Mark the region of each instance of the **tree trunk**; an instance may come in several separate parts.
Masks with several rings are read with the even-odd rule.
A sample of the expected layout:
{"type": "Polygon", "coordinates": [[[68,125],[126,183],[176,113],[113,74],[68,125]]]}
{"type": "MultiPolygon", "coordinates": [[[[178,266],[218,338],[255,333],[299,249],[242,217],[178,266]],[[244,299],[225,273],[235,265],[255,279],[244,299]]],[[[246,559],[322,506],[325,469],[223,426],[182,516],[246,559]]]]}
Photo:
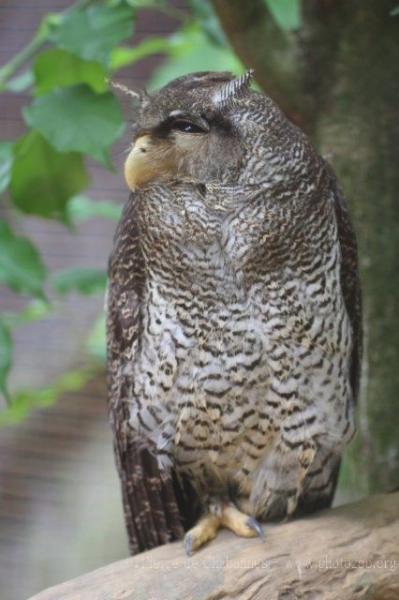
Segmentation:
{"type": "Polygon", "coordinates": [[[182,542],[176,542],[107,566],[36,595],[31,600],[220,600],[307,600],[312,599],[335,600],[397,600],[399,594],[399,493],[370,497],[358,503],[322,512],[310,518],[277,525],[265,526],[266,540],[236,538],[231,532],[223,532],[205,548],[192,557],[185,557],[182,542]]]}
{"type": "Polygon", "coordinates": [[[303,0],[303,26],[296,36],[296,44],[293,48],[293,34],[287,35],[284,48],[281,34],[276,46],[275,35],[267,35],[268,28],[275,32],[265,3],[256,3],[257,11],[247,9],[251,3],[226,0],[213,0],[214,7],[235,50],[248,67],[256,65],[256,78],[276,101],[283,97],[282,106],[290,117],[310,133],[321,152],[334,166],[349,203],[358,237],[364,300],[365,352],[363,383],[358,412],[358,434],[344,461],[340,482],[353,493],[393,488],[399,481],[399,455],[398,448],[399,412],[396,407],[399,390],[399,330],[395,318],[399,308],[399,287],[397,277],[399,270],[399,169],[397,165],[399,145],[399,16],[391,16],[390,11],[398,5],[396,0],[303,0]],[[289,83],[281,80],[290,76],[286,66],[288,59],[287,53],[291,53],[292,64],[298,70],[289,83]],[[264,35],[263,44],[253,42],[261,28],[264,35]],[[278,58],[283,55],[285,59],[281,69],[278,58]]]}
{"type": "Polygon", "coordinates": [[[370,491],[392,487],[399,483],[398,418],[399,371],[397,364],[399,357],[399,329],[397,325],[397,315],[399,308],[399,287],[398,283],[399,263],[399,172],[398,163],[399,141],[399,18],[390,16],[388,11],[398,2],[371,0],[367,2],[345,2],[337,9],[336,30],[340,32],[340,43],[336,54],[329,93],[317,124],[316,141],[323,154],[327,155],[337,172],[351,207],[358,238],[364,300],[365,345],[366,355],[363,391],[359,402],[358,435],[347,462],[348,471],[343,473],[349,478],[355,477],[360,465],[367,474],[365,483],[370,491]]]}

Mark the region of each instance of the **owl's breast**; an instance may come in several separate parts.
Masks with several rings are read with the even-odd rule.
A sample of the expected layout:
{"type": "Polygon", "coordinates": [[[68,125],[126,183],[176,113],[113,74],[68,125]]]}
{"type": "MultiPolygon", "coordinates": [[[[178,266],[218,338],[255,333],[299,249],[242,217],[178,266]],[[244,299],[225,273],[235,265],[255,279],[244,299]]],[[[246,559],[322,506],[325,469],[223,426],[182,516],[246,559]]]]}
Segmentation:
{"type": "Polygon", "coordinates": [[[259,428],[268,378],[267,358],[262,329],[247,305],[239,302],[215,306],[201,306],[201,298],[191,301],[184,295],[172,307],[158,292],[152,290],[152,303],[147,312],[141,349],[138,354],[133,374],[132,423],[142,422],[141,433],[150,437],[160,452],[158,456],[161,462],[171,453],[178,463],[210,463],[219,469],[234,467],[237,460],[237,452],[242,453],[246,443],[245,439],[253,427],[252,437],[261,437],[263,447],[268,434],[267,427],[260,436],[259,428]]]}
{"type": "Polygon", "coordinates": [[[180,190],[178,201],[152,196],[147,207],[143,246],[146,260],[146,286],[142,303],[142,333],[132,372],[131,425],[150,439],[162,464],[204,465],[228,473],[238,461],[252,471],[277,436],[290,448],[314,437],[325,440],[326,445],[338,444],[349,432],[347,410],[351,396],[349,380],[350,328],[339,289],[339,252],[334,243],[333,228],[322,238],[327,250],[321,261],[318,246],[305,243],[303,255],[293,244],[290,252],[290,230],[287,225],[283,235],[278,235],[280,224],[265,213],[265,204],[253,203],[240,209],[209,207],[201,196],[184,195],[180,190]]]}
{"type": "Polygon", "coordinates": [[[161,464],[201,465],[231,474],[238,460],[253,471],[277,436],[294,445],[317,436],[329,446],[350,435],[346,420],[342,418],[351,396],[349,377],[350,328],[342,304],[335,297],[330,307],[317,314],[310,299],[314,294],[314,287],[305,287],[299,282],[285,280],[264,282],[263,287],[257,284],[246,294],[233,278],[224,280],[223,264],[215,268],[213,286],[203,287],[203,281],[189,289],[173,287],[165,289],[165,281],[154,276],[148,283],[143,320],[143,331],[132,374],[131,423],[153,442],[161,464]]]}
{"type": "Polygon", "coordinates": [[[156,253],[156,260],[171,268],[176,265],[181,267],[189,262],[191,271],[195,272],[198,266],[201,270],[206,262],[210,268],[210,287],[212,283],[213,268],[222,256],[225,264],[237,267],[250,256],[259,253],[260,244],[264,241],[266,231],[270,233],[272,220],[268,223],[265,203],[260,199],[256,202],[252,202],[240,195],[234,193],[234,187],[219,196],[209,191],[205,185],[186,185],[179,183],[168,186],[153,185],[148,193],[142,190],[137,215],[144,250],[148,249],[148,261],[156,253]]]}

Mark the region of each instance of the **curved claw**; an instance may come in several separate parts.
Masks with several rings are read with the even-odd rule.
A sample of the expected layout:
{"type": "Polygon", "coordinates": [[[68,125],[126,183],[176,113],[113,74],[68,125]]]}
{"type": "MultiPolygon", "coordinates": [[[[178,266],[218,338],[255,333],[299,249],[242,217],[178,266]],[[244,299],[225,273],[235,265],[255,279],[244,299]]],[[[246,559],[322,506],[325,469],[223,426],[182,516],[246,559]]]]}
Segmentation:
{"type": "Polygon", "coordinates": [[[191,557],[193,554],[193,540],[192,535],[188,534],[187,534],[184,539],[184,549],[186,556],[191,557]]]}
{"type": "Polygon", "coordinates": [[[265,533],[262,526],[261,525],[254,517],[248,517],[246,523],[249,528],[256,532],[257,535],[264,543],[265,539],[265,533]]]}

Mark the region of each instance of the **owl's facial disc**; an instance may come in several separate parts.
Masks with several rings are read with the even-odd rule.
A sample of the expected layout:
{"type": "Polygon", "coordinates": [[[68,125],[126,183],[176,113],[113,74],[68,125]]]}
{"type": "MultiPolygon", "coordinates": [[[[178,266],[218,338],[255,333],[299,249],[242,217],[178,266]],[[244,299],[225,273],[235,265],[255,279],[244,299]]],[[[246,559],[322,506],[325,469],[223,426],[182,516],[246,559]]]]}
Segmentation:
{"type": "Polygon", "coordinates": [[[160,182],[187,175],[184,170],[184,165],[187,157],[196,155],[203,147],[204,139],[210,128],[206,120],[200,117],[189,116],[179,111],[172,111],[166,119],[158,125],[150,129],[145,130],[139,133],[125,163],[124,170],[126,183],[130,189],[134,190],[152,182],[160,182]]]}

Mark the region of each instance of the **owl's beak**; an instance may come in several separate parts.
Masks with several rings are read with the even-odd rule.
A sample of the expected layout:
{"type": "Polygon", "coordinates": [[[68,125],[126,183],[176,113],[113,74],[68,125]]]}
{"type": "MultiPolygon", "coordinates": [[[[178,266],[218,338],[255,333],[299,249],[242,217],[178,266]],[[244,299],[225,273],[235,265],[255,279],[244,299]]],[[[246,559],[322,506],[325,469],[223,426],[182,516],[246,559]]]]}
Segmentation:
{"type": "Polygon", "coordinates": [[[174,149],[168,140],[158,138],[154,138],[151,134],[145,133],[137,138],[129,154],[125,163],[124,170],[125,179],[128,186],[132,191],[154,181],[164,181],[169,179],[175,175],[177,170],[174,149]]]}
{"type": "Polygon", "coordinates": [[[148,181],[149,169],[151,161],[148,159],[148,155],[151,145],[151,137],[147,134],[137,138],[128,156],[124,166],[124,172],[125,180],[128,186],[132,191],[147,181],[148,181]]]}

